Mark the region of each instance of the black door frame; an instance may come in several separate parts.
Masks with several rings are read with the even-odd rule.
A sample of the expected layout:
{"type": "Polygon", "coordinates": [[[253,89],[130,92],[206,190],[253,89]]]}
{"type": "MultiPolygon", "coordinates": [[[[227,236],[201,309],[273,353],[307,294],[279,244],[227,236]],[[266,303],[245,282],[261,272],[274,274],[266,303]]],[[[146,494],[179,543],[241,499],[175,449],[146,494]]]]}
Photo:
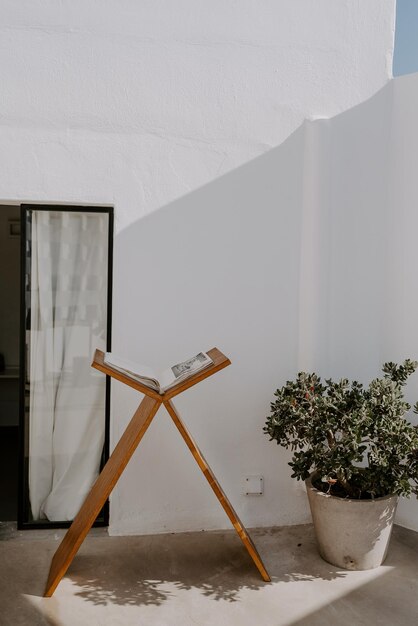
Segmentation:
{"type": "MultiPolygon", "coordinates": [[[[72,521],[26,521],[29,519],[28,460],[25,448],[28,440],[27,433],[28,425],[25,416],[26,347],[26,252],[27,220],[29,210],[89,213],[106,213],[108,217],[108,273],[107,296],[107,317],[106,350],[111,351],[112,305],[114,213],[113,207],[106,207],[75,205],[55,205],[21,204],[21,248],[20,303],[20,343],[19,352],[20,356],[19,369],[19,441],[18,512],[17,528],[21,530],[47,528],[67,528],[71,525],[72,521]]],[[[106,376],[105,399],[105,439],[101,462],[101,468],[109,458],[110,420],[110,377],[106,376]]],[[[109,502],[107,501],[95,522],[93,526],[109,526],[109,502]]]]}

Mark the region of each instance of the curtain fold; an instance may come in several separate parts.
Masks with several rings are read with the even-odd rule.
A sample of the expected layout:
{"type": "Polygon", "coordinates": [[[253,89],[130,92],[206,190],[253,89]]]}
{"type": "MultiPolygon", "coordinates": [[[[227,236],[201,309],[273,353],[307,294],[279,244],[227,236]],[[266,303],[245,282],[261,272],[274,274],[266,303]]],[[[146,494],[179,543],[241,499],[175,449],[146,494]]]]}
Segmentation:
{"type": "Polygon", "coordinates": [[[33,520],[66,521],[74,518],[98,474],[104,441],[105,423],[105,378],[89,367],[95,347],[104,350],[106,345],[108,229],[108,214],[58,211],[32,210],[30,280],[31,298],[29,357],[30,406],[29,411],[29,497],[33,520]]]}

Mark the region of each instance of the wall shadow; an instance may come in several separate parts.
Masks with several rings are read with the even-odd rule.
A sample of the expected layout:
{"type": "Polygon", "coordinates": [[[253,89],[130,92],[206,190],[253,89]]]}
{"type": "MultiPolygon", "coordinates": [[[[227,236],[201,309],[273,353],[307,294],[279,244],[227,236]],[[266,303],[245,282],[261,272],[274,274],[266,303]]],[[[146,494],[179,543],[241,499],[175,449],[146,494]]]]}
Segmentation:
{"type": "MultiPolygon", "coordinates": [[[[214,472],[227,489],[226,472],[235,492],[244,472],[243,459],[258,459],[265,472],[272,475],[265,462],[277,465],[277,455],[262,432],[265,414],[277,382],[296,371],[298,354],[300,265],[304,193],[304,157],[305,127],[301,126],[280,146],[139,220],[118,234],[115,239],[113,317],[113,350],[129,359],[160,369],[215,345],[231,359],[233,366],[176,399],[179,408],[186,407],[185,418],[193,416],[192,432],[208,456],[209,464],[214,458],[214,472]]],[[[207,518],[199,512],[211,507],[210,494],[200,488],[200,478],[188,469],[187,450],[178,451],[169,433],[159,431],[157,444],[151,431],[143,441],[140,453],[127,468],[118,491],[120,509],[128,520],[138,519],[137,532],[155,532],[155,526],[147,525],[130,495],[133,489],[144,495],[142,507],[151,513],[162,501],[171,502],[175,485],[169,481],[175,466],[179,484],[186,483],[195,500],[188,528],[205,527],[207,518]],[[155,445],[170,452],[161,459],[161,475],[153,474],[154,491],[147,488],[143,467],[155,464],[155,445]],[[164,468],[170,472],[163,477],[164,468]]],[[[123,391],[113,397],[113,416],[126,413],[123,391]]],[[[186,495],[179,494],[171,509],[183,512],[192,506],[186,495]]],[[[127,531],[119,525],[118,511],[114,508],[110,518],[120,535],[127,531]]],[[[289,475],[276,471],[277,483],[290,481],[289,475]]],[[[221,527],[225,522],[221,510],[212,527],[221,527]]],[[[177,526],[171,511],[168,529],[177,526]]],[[[247,503],[238,501],[238,514],[247,503]]],[[[299,499],[294,507],[302,508],[299,499]]]]}

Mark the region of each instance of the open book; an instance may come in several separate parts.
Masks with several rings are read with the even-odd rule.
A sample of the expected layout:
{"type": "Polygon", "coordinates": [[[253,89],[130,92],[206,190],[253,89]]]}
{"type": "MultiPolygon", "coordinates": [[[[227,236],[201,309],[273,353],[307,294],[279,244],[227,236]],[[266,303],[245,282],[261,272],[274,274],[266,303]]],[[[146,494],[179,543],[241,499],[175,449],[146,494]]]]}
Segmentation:
{"type": "Polygon", "coordinates": [[[104,363],[111,368],[148,387],[159,393],[163,393],[180,382],[208,367],[213,364],[213,360],[204,352],[200,352],[195,356],[183,362],[177,364],[159,374],[154,373],[150,368],[143,366],[119,357],[113,353],[106,352],[104,358],[104,363]]]}

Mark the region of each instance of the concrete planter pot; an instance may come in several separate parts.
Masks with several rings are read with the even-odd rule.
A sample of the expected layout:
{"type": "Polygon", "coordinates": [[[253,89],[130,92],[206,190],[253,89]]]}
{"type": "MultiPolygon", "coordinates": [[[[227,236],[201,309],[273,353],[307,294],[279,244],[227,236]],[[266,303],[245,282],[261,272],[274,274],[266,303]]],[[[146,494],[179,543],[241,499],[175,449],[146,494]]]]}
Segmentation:
{"type": "Polygon", "coordinates": [[[391,495],[373,500],[365,500],[345,499],[326,494],[316,489],[312,484],[312,475],[305,482],[320,554],[324,560],[339,567],[350,570],[365,570],[375,568],[381,565],[385,559],[391,534],[399,496],[391,495]]]}

